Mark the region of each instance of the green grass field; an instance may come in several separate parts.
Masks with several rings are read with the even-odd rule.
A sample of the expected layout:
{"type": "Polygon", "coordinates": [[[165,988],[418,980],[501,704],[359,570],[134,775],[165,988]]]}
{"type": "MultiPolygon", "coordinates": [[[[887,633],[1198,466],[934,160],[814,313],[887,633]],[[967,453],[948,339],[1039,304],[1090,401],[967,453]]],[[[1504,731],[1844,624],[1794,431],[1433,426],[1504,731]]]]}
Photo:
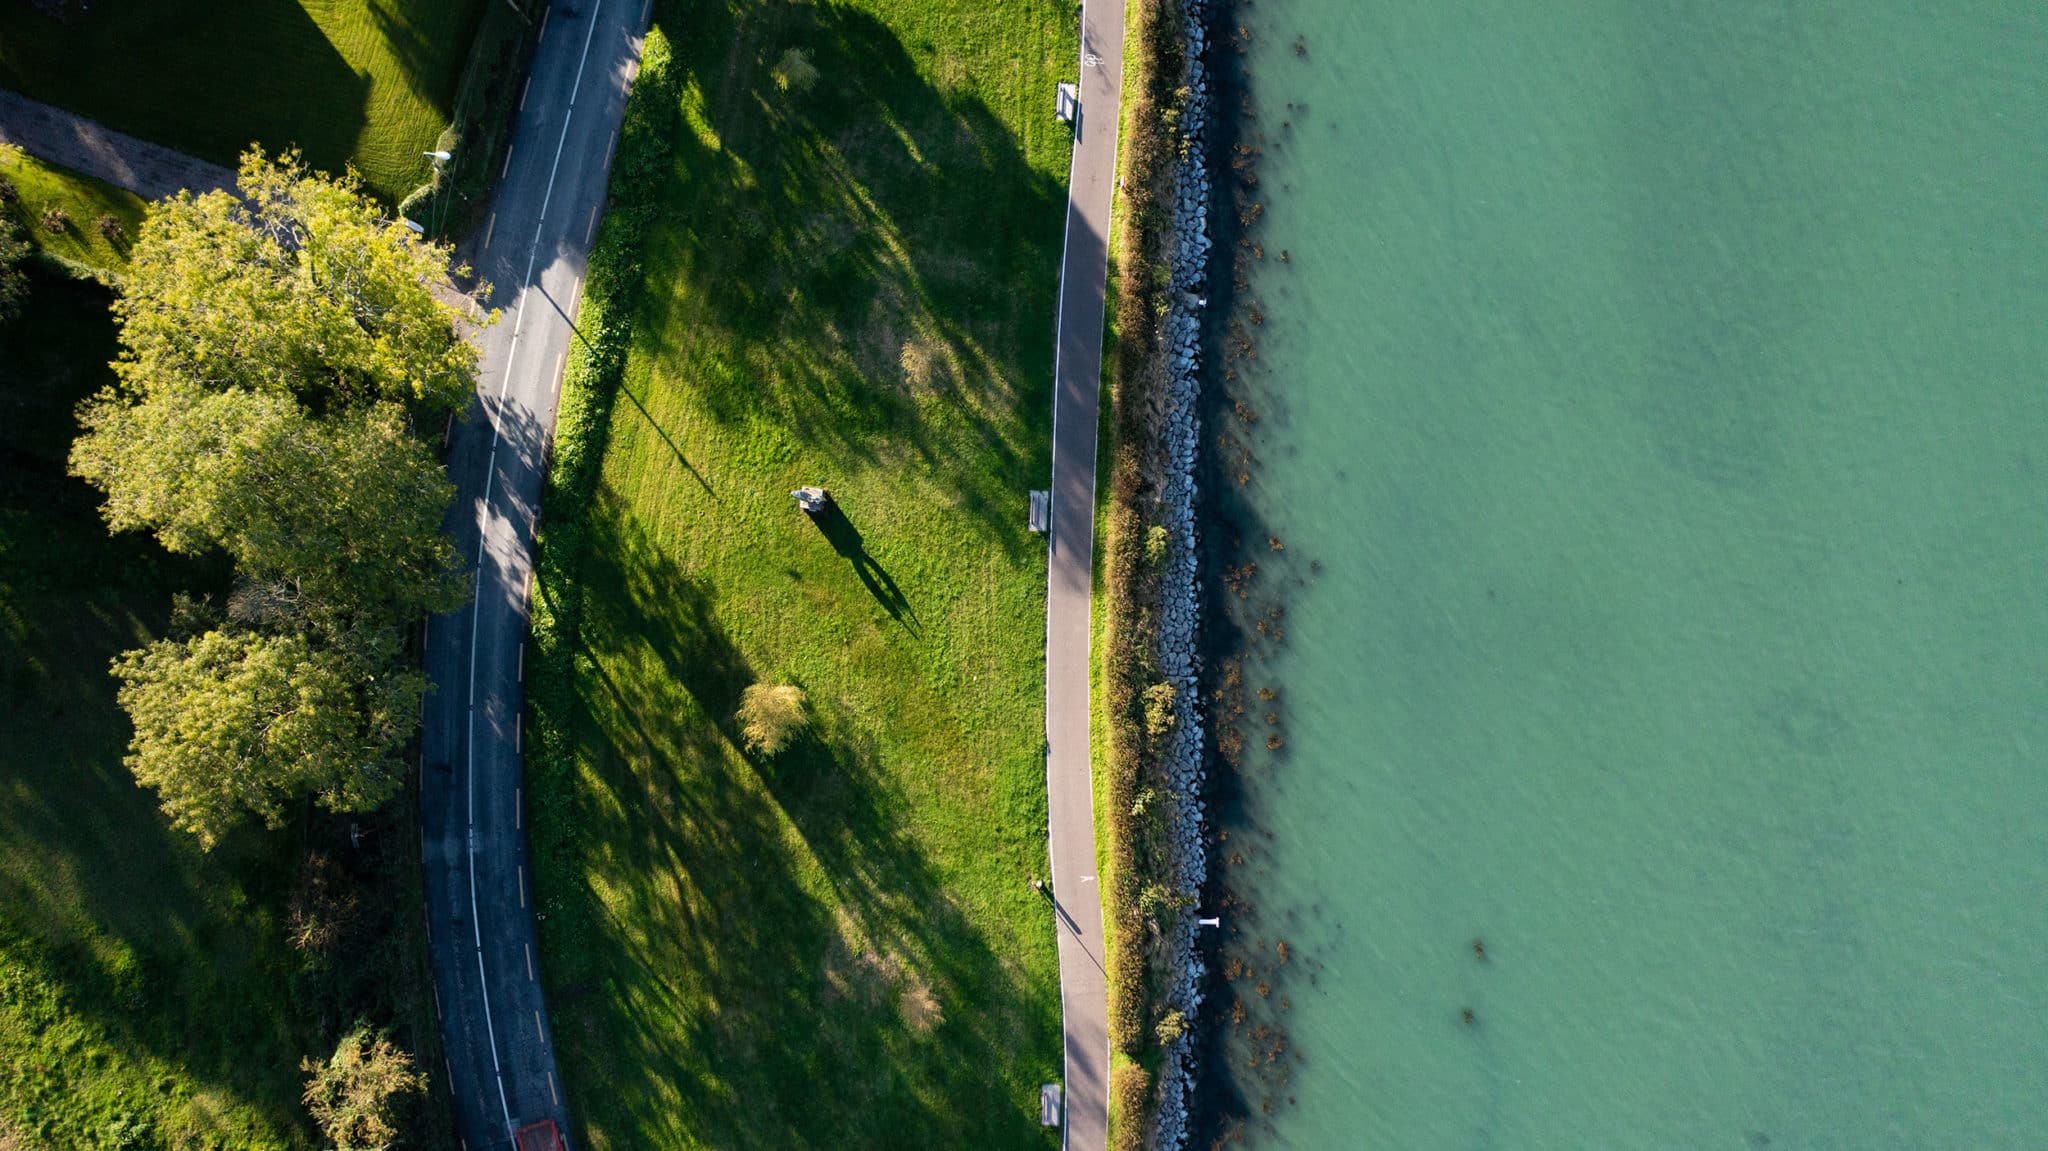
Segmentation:
{"type": "Polygon", "coordinates": [[[14,204],[0,207],[0,218],[12,223],[17,234],[56,260],[95,272],[116,272],[125,263],[127,247],[136,236],[146,205],[136,196],[101,182],[36,160],[14,149],[0,148],[0,177],[12,182],[19,196],[14,204]],[[69,221],[55,232],[42,225],[45,212],[52,207],[61,209],[69,221]],[[111,239],[99,232],[97,222],[104,216],[112,216],[121,222],[122,235],[111,239]]]}
{"type": "Polygon", "coordinates": [[[150,0],[136,3],[66,3],[52,16],[27,3],[0,5],[0,85],[80,113],[120,130],[232,167],[252,140],[274,150],[297,144],[314,166],[336,172],[352,161],[376,193],[394,202],[426,178],[430,167],[423,156],[447,123],[484,0],[150,0]]]}
{"type": "MultiPolygon", "coordinates": [[[[76,401],[112,380],[105,363],[116,353],[107,289],[36,266],[23,315],[0,327],[0,1085],[0,1148],[312,1148],[313,1134],[300,1102],[302,1056],[327,1054],[338,1031],[359,1014],[400,1023],[401,1042],[433,1059],[432,1011],[424,990],[416,892],[417,840],[402,802],[389,815],[363,821],[364,847],[351,846],[343,820],[307,816],[285,832],[239,834],[208,856],[171,828],[121,762],[129,729],[116,703],[107,661],[163,629],[175,590],[218,590],[224,573],[213,565],[171,558],[145,536],[108,537],[90,488],[64,473],[76,401]],[[335,929],[317,947],[292,947],[293,909],[311,910],[335,929]]],[[[447,1127],[430,1098],[406,1119],[416,1146],[437,1146],[447,1127]]]]}
{"type": "Polygon", "coordinates": [[[1072,6],[1059,0],[887,0],[817,5],[750,2],[656,6],[682,78],[685,128],[644,262],[647,290],[584,537],[582,647],[575,655],[574,781],[534,797],[546,977],[573,1108],[594,1148],[1053,1147],[1057,1135],[1037,1126],[1037,1087],[1061,1074],[1053,912],[1028,884],[1046,871],[1042,711],[1045,559],[1042,540],[1026,532],[1027,489],[1046,483],[1055,290],[1069,143],[1051,114],[1053,84],[1076,55],[1072,6]],[[742,687],[759,679],[803,685],[817,714],[811,735],[773,761],[743,753],[732,718],[742,687]],[[828,485],[845,515],[815,526],[786,495],[803,482],[828,485]],[[816,83],[783,64],[790,49],[807,51],[816,83]]]}

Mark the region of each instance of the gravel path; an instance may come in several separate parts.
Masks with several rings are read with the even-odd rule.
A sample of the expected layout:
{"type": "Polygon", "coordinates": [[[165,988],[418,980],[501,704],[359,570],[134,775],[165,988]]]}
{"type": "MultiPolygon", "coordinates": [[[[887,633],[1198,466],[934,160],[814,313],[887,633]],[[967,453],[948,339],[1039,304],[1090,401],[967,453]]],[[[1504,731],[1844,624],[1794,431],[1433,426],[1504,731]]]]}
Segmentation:
{"type": "Polygon", "coordinates": [[[1064,1146],[1071,1151],[1103,1151],[1107,1133],[1109,1052],[1102,910],[1097,876],[1090,733],[1090,657],[1093,527],[1098,415],[1105,316],[1107,244],[1114,187],[1124,32],[1122,0],[1093,0],[1082,7],[1079,114],[1072,162],[1058,307],[1047,629],[1047,710],[1049,842],[1057,914],[1064,1043],[1064,1146]]]}
{"type": "Polygon", "coordinates": [[[98,122],[0,88],[0,143],[15,145],[36,158],[131,191],[146,200],[156,200],[186,189],[198,192],[234,187],[234,171],[102,126],[98,122]]]}

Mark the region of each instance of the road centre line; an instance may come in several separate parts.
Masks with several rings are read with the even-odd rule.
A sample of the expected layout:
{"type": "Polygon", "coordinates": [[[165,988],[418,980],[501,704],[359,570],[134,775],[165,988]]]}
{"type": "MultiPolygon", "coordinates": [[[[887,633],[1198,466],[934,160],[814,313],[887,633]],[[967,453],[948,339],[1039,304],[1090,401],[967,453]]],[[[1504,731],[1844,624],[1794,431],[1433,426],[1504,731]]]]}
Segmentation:
{"type": "Polygon", "coordinates": [[[614,148],[619,130],[615,127],[608,142],[604,164],[605,169],[609,169],[612,161],[614,148]]]}
{"type": "Polygon", "coordinates": [[[530,72],[526,81],[522,88],[522,92],[518,106],[518,111],[523,111],[531,87],[532,77],[530,72]]]}
{"type": "MultiPolygon", "coordinates": [[[[503,1117],[509,1135],[516,1137],[495,1036],[476,891],[474,794],[475,762],[476,649],[480,625],[480,601],[472,601],[472,637],[469,656],[469,702],[467,712],[467,761],[466,779],[468,830],[468,882],[480,980],[479,987],[503,1117]]],[[[515,324],[499,398],[506,395],[516,359],[533,267],[573,109],[602,1],[591,7],[591,25],[584,44],[536,229],[521,287],[522,297],[515,324]]],[[[494,421],[493,439],[486,466],[486,485],[479,511],[479,542],[477,564],[480,569],[488,537],[490,499],[495,477],[495,458],[504,426],[494,421]]],[[[525,908],[523,865],[519,869],[520,905],[525,908]]],[[[511,149],[509,144],[504,172],[509,172],[511,149]]],[[[550,9],[544,15],[542,30],[544,36],[550,9]]]]}
{"type": "Polygon", "coordinates": [[[531,943],[524,944],[527,969],[530,982],[535,980],[531,943]]]}
{"type": "Polygon", "coordinates": [[[594,231],[600,206],[599,204],[593,204],[586,232],[586,248],[590,244],[594,236],[594,231]]]}
{"type": "Polygon", "coordinates": [[[508,143],[506,156],[501,172],[501,182],[509,171],[509,167],[515,148],[513,144],[508,143]]]}
{"type": "MultiPolygon", "coordinates": [[[[571,89],[569,103],[565,110],[563,125],[540,213],[541,221],[545,220],[561,156],[582,78],[587,62],[588,52],[597,23],[596,16],[601,7],[601,1],[592,8],[583,51],[571,89]]],[[[539,242],[540,231],[537,224],[535,236],[536,249],[539,242]]],[[[528,279],[530,283],[531,270],[529,265],[528,279]]],[[[618,133],[614,127],[613,138],[618,133]]]]}
{"type": "Polygon", "coordinates": [[[487,222],[487,228],[482,247],[488,249],[493,231],[494,231],[496,213],[494,211],[490,216],[487,222]]]}
{"type": "Polygon", "coordinates": [[[515,830],[521,829],[523,822],[523,788],[515,788],[515,830]]]}
{"type": "Polygon", "coordinates": [[[550,1089],[551,1099],[556,1106],[559,1106],[559,1098],[556,1092],[554,1077],[551,1070],[547,1074],[550,1089]]]}
{"type": "Polygon", "coordinates": [[[534,1020],[536,1024],[537,1039],[545,1046],[546,1040],[544,1028],[539,1010],[536,1008],[534,1011],[534,1020]]]}

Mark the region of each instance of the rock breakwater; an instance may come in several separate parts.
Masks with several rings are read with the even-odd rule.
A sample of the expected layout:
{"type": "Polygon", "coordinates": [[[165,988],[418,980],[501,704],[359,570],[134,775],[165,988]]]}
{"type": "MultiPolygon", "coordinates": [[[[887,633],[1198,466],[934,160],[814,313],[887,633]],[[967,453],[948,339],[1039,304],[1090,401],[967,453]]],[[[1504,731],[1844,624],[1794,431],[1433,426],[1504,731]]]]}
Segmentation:
{"type": "MultiPolygon", "coordinates": [[[[1183,11],[1185,67],[1177,126],[1180,144],[1171,209],[1173,248],[1163,346],[1167,372],[1160,516],[1170,542],[1163,570],[1158,645],[1161,670],[1174,688],[1174,721],[1162,766],[1170,782],[1171,886],[1178,893],[1200,892],[1207,878],[1204,785],[1205,739],[1199,704],[1198,490],[1194,474],[1201,432],[1197,409],[1202,373],[1201,337],[1212,242],[1210,235],[1211,183],[1208,167],[1209,129],[1212,117],[1211,82],[1204,58],[1208,45],[1207,0],[1185,0],[1183,11]]],[[[1177,1149],[1185,1145],[1196,1072],[1193,1026],[1166,1046],[1153,1147],[1177,1149]]],[[[1165,1005],[1192,1026],[1201,1007],[1204,965],[1197,943],[1198,923],[1191,909],[1173,916],[1169,930],[1165,1005]]]]}

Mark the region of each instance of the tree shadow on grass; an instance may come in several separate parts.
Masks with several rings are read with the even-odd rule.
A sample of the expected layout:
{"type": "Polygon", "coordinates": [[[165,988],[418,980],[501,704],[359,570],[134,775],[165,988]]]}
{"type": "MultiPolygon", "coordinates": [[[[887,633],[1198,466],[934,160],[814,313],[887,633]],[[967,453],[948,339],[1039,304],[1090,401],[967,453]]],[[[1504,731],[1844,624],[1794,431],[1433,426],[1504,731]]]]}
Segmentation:
{"type": "Polygon", "coordinates": [[[755,674],[716,616],[716,589],[677,566],[609,495],[593,508],[583,578],[586,601],[575,735],[582,782],[560,811],[537,811],[542,840],[580,844],[573,866],[593,882],[544,890],[557,1037],[580,1090],[575,1103],[593,1145],[689,1144],[733,1148],[1049,1146],[1017,1086],[1044,1073],[1034,1054],[1055,1051],[1057,1028],[1043,994],[1000,958],[957,907],[903,822],[903,805],[881,774],[874,749],[823,705],[813,733],[772,762],[740,753],[730,715],[755,674]]]}
{"type": "Polygon", "coordinates": [[[68,22],[54,20],[30,5],[0,5],[0,38],[10,49],[0,55],[0,84],[101,121],[107,126],[232,167],[252,139],[274,152],[297,144],[315,167],[340,173],[368,122],[369,77],[357,74],[298,0],[246,0],[233,4],[164,3],[97,6],[88,17],[68,22]]]}
{"type": "Polygon", "coordinates": [[[279,906],[290,877],[291,842],[257,832],[231,837],[209,856],[171,827],[122,763],[129,724],[117,705],[108,661],[162,632],[173,590],[217,590],[225,580],[222,565],[171,557],[146,536],[108,536],[92,489],[63,473],[77,402],[111,380],[113,333],[102,288],[38,273],[26,309],[0,346],[0,390],[8,399],[0,427],[0,749],[0,953],[60,997],[63,1012],[92,1022],[106,1046],[90,1042],[60,1074],[89,1074],[110,1047],[141,1082],[155,1060],[179,1068],[199,1086],[225,1085],[260,1113],[272,1132],[300,1131],[298,1058],[307,1051],[292,1005],[287,954],[265,909],[279,906]]]}
{"type": "Polygon", "coordinates": [[[364,6],[412,93],[445,118],[453,116],[458,89],[486,4],[502,0],[371,0],[364,6]]]}
{"type": "Polygon", "coordinates": [[[1014,557],[1029,548],[1022,502],[1047,471],[1053,318],[1064,192],[1057,180],[1031,167],[1008,128],[978,96],[941,90],[928,81],[895,33],[864,11],[837,5],[731,0],[663,10],[697,123],[676,130],[676,175],[649,253],[650,287],[641,339],[682,374],[697,403],[721,423],[760,422],[855,465],[910,466],[931,476],[992,542],[1014,557]],[[792,49],[806,52],[819,77],[809,88],[779,83],[776,66],[792,49]]]}

